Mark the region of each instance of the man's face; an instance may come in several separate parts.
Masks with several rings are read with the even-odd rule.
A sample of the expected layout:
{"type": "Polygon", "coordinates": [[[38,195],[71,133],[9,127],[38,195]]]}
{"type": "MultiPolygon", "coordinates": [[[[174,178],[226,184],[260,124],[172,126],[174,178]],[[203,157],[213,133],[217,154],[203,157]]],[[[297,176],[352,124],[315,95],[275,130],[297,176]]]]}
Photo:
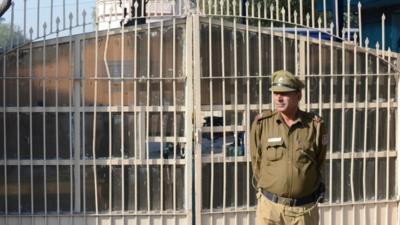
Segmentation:
{"type": "Polygon", "coordinates": [[[286,114],[290,114],[296,111],[298,107],[299,102],[301,99],[301,92],[299,91],[294,91],[292,92],[273,92],[273,95],[274,103],[276,111],[286,114]]]}

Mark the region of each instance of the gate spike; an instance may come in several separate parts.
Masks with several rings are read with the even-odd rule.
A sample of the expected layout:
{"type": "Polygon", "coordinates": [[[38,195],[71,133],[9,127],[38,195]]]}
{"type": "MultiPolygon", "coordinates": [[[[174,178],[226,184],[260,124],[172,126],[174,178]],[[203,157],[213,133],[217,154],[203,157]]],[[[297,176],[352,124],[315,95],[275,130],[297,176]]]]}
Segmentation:
{"type": "Polygon", "coordinates": [[[284,7],[282,7],[281,11],[282,17],[282,21],[285,21],[285,18],[286,14],[285,16],[286,12],[286,11],[284,7]]]}
{"type": "Polygon", "coordinates": [[[369,40],[368,36],[365,40],[365,47],[368,48],[369,44],[369,40]]]}
{"type": "Polygon", "coordinates": [[[322,21],[321,17],[318,17],[317,24],[318,22],[318,28],[320,31],[321,27],[322,21]]]}
{"type": "Polygon", "coordinates": [[[248,19],[249,15],[249,3],[250,5],[249,1],[246,1],[245,6],[245,10],[246,16],[248,19]]]}
{"type": "Polygon", "coordinates": [[[291,0],[288,0],[287,2],[288,6],[287,4],[288,14],[288,22],[291,22],[291,0]]]}
{"type": "Polygon", "coordinates": [[[272,20],[273,18],[274,7],[272,3],[270,6],[270,16],[272,20]]]}
{"type": "Polygon", "coordinates": [[[294,18],[294,22],[297,26],[297,12],[295,9],[293,13],[294,18]]]}
{"type": "Polygon", "coordinates": [[[386,49],[385,48],[385,21],[386,17],[384,13],[382,15],[382,26],[381,24],[382,28],[382,38],[381,36],[382,40],[381,40],[382,42],[382,50],[386,49]]]}
{"type": "Polygon", "coordinates": [[[344,26],[342,29],[342,38],[344,42],[345,40],[345,35],[346,29],[344,26]]]}
{"type": "Polygon", "coordinates": [[[32,42],[33,31],[34,33],[32,26],[29,30],[30,35],[30,39],[32,42]]]}
{"type": "Polygon", "coordinates": [[[59,30],[59,26],[61,21],[59,17],[57,17],[56,20],[56,31],[58,34],[59,30]]]}
{"type": "Polygon", "coordinates": [[[360,47],[362,47],[362,40],[361,42],[362,38],[362,15],[361,8],[362,6],[360,0],[358,3],[358,20],[359,26],[360,42],[360,47]]]}
{"type": "Polygon", "coordinates": [[[86,10],[84,9],[82,13],[83,20],[83,24],[84,26],[86,22],[85,18],[86,20],[86,10]]]}
{"type": "Polygon", "coordinates": [[[69,15],[70,29],[72,29],[72,25],[73,15],[70,11],[69,15]]]}
{"type": "MultiPolygon", "coordinates": [[[[173,6],[172,8],[173,14],[173,18],[176,14],[176,6],[177,2],[174,0],[172,2],[173,6]]],[[[206,12],[205,8],[203,13],[205,14],[206,12]]]]}
{"type": "Polygon", "coordinates": [[[357,40],[358,36],[356,32],[353,37],[354,39],[354,44],[358,43],[357,42],[357,40]]]}
{"type": "Polygon", "coordinates": [[[237,16],[236,13],[236,4],[237,6],[236,0],[235,0],[232,2],[233,12],[233,16],[237,16]]]}

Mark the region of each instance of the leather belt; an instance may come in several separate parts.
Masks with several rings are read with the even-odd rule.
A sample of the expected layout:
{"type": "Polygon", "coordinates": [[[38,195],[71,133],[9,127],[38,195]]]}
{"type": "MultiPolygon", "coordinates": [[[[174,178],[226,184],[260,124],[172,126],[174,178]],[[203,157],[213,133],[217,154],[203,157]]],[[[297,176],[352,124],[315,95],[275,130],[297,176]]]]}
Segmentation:
{"type": "Polygon", "coordinates": [[[322,202],[323,198],[324,191],[322,191],[321,186],[319,188],[310,195],[302,198],[296,199],[282,197],[270,192],[263,189],[261,189],[261,193],[268,199],[273,202],[290,206],[301,206],[306,204],[318,202],[322,202]]]}

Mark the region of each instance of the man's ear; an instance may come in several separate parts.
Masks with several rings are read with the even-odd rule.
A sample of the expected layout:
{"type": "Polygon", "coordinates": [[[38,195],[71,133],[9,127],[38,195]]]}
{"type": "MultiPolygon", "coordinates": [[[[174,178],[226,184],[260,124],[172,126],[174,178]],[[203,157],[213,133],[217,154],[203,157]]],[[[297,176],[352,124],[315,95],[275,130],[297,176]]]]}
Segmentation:
{"type": "Polygon", "coordinates": [[[302,98],[302,92],[300,91],[297,92],[298,100],[299,102],[302,98]]]}

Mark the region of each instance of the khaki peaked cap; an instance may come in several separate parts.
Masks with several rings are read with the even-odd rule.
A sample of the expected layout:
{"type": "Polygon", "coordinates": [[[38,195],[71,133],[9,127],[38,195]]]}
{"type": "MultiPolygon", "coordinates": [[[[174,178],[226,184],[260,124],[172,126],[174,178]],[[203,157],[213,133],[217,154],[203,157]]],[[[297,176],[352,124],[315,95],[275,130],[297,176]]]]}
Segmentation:
{"type": "Polygon", "coordinates": [[[285,92],[300,91],[304,86],[303,82],[298,79],[299,78],[295,76],[291,73],[287,71],[283,70],[275,71],[272,75],[272,84],[269,90],[273,92],[285,92]]]}

